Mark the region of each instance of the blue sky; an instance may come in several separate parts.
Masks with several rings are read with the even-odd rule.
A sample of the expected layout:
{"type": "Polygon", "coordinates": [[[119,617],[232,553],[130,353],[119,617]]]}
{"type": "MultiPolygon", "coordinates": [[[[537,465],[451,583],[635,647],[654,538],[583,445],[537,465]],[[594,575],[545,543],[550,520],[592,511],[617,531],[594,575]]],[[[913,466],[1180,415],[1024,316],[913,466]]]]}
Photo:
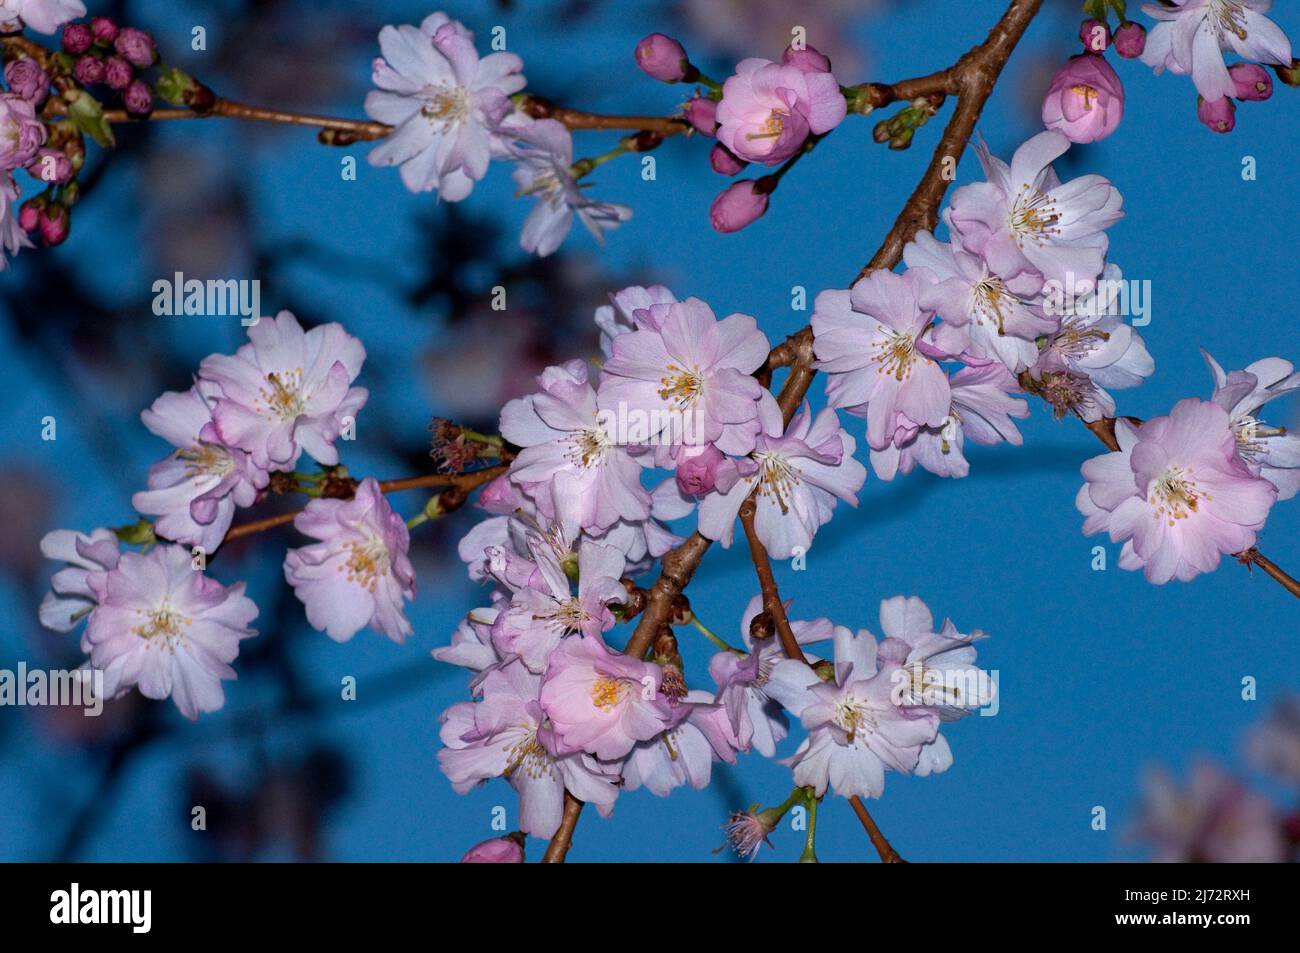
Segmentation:
{"type": "MultiPolygon", "coordinates": [[[[957,761],[947,774],[923,780],[892,775],[873,814],[909,860],[1110,860],[1138,856],[1125,838],[1143,767],[1155,759],[1181,770],[1200,751],[1234,762],[1237,739],[1273,698],[1300,687],[1296,601],[1268,579],[1231,564],[1192,583],[1155,587],[1117,568],[1118,547],[1082,535],[1074,503],[1079,464],[1101,448],[1077,422],[1058,422],[1036,404],[1021,447],[975,448],[969,479],[944,481],[919,472],[887,484],[871,476],[855,511],[842,506],[798,573],[778,566],[778,578],[797,618],[819,615],[877,631],[880,599],[914,593],[963,630],[987,630],[980,661],[999,672],[1002,708],[994,718],[970,717],[947,730],[957,761]],[[1111,568],[1092,571],[1092,546],[1105,544],[1111,568]],[[1240,699],[1244,676],[1258,679],[1259,701],[1240,699]],[[1108,830],[1090,828],[1093,807],[1107,808],[1108,830]]],[[[1065,177],[1091,172],[1108,176],[1125,197],[1126,217],[1111,230],[1111,257],[1128,277],[1151,281],[1152,322],[1141,330],[1158,369],[1145,388],[1117,394],[1121,412],[1149,418],[1211,387],[1199,346],[1231,369],[1272,353],[1300,359],[1292,223],[1300,219],[1294,164],[1300,129],[1294,91],[1279,86],[1270,102],[1241,105],[1236,132],[1218,137],[1197,123],[1191,81],[1114,59],[1127,93],[1125,121],[1109,141],[1073,150],[1065,177]],[[1254,157],[1257,179],[1242,181],[1244,157],[1254,157]]],[[[672,140],[655,153],[657,178],[645,182],[635,161],[610,162],[593,176],[602,197],[632,205],[636,215],[600,249],[578,232],[569,240],[584,252],[709,302],[718,313],[753,313],[773,341],[807,323],[810,313],[791,311],[791,289],[844,287],[874,251],[921,173],[952,109],[949,103],[902,154],[871,143],[872,120],[850,119],[784,180],[764,220],[726,237],[708,228],[707,205],[723,181],[709,170],[702,141],[672,140]]],[[[256,752],[223,728],[230,713],[268,703],[276,686],[242,681],[230,686],[228,712],[179,729],[133,764],[83,852],[90,859],[166,859],[183,855],[190,829],[158,792],[174,786],[184,765],[207,763],[236,780],[264,752],[296,752],[312,737],[342,745],[355,765],[354,787],[323,832],[328,856],[348,860],[451,859],[486,836],[496,804],[516,818],[513,794],[499,781],[462,798],[436,768],[437,712],[465,697],[465,674],[430,660],[420,687],[389,702],[269,725],[256,752]]],[[[293,130],[250,136],[247,125],[173,124],[164,135],[222,156],[228,170],[252,184],[257,233],[272,244],[309,233],[341,258],[386,262],[388,283],[299,268],[282,280],[322,320],[340,320],[364,341],[384,381],[367,411],[390,426],[421,430],[439,407],[417,386],[419,352],[440,333],[445,314],[408,307],[401,291],[417,272],[418,229],[438,209],[433,197],[407,195],[394,172],[369,168],[358,147],[358,181],[341,181],[339,156],[293,130]]],[[[89,405],[52,386],[9,340],[0,353],[11,396],[2,412],[4,457],[40,469],[61,487],[56,525],[84,527],[126,522],[130,494],[161,446],[125,417],[141,408],[118,404],[120,472],[87,469],[89,405]],[[64,421],[56,445],[38,443],[32,421],[50,412],[64,421]]],[[[663,24],[660,4],[610,4],[576,37],[549,24],[548,4],[520,4],[508,17],[482,3],[447,6],[481,35],[502,22],[534,88],[591,111],[666,113],[684,97],[637,72],[630,53],[640,35],[663,24]]],[[[718,775],[713,789],[657,798],[643,791],[622,797],[611,820],[583,817],[573,859],[712,860],[727,809],[781,801],[789,791],[789,770],[752,755],[718,775]]],[[[40,857],[63,821],[46,796],[76,803],[86,763],[25,719],[0,748],[0,858],[40,857]]],[[[1002,0],[888,4],[853,26],[851,39],[869,50],[870,72],[841,82],[919,75],[949,64],[987,32],[1002,0]]],[[[358,676],[362,703],[369,680],[427,657],[483,594],[454,572],[424,583],[411,615],[417,634],[403,647],[366,632],[345,646],[299,630],[295,650],[316,691],[329,693],[343,675],[358,676]]],[[[1065,3],[1035,21],[986,108],[978,129],[1002,157],[1039,128],[1035,106],[1055,64],[1075,51],[1077,18],[1065,3]]],[[[92,241],[110,227],[133,235],[131,184],[114,179],[80,211],[72,242],[56,253],[99,263],[107,300],[157,278],[127,244],[92,241]]],[[[700,617],[727,638],[756,588],[746,554],[714,547],[689,592],[700,617]]],[[[832,797],[820,815],[819,854],[826,860],[864,859],[872,852],[846,803],[832,797]]],[[[194,22],[224,29],[215,4],[134,4],[164,46],[185,41],[194,22]]],[[[6,659],[31,650],[34,594],[7,580],[0,584],[0,605],[13,623],[0,637],[6,659]]],[[[238,327],[170,324],[157,332],[169,348],[192,358],[237,344],[238,327]]],[[[1278,505],[1259,546],[1282,566],[1300,569],[1299,513],[1294,502],[1278,505]]],[[[516,230],[527,210],[497,167],[468,200],[471,210],[498,213],[516,230]]],[[[370,51],[337,63],[355,89],[320,108],[359,116],[370,51]]],[[[416,21],[427,11],[411,3],[356,3],[367,23],[416,21]]],[[[388,472],[394,465],[363,433],[347,460],[354,473],[388,472]]],[[[706,685],[707,645],[683,630],[688,680],[706,685]]],[[[776,857],[796,858],[800,836],[779,831],[776,857]]],[[[250,588],[255,598],[275,583],[275,555],[250,588]]],[[[601,153],[613,137],[580,137],[577,155],[601,153]]],[[[1275,19],[1300,37],[1300,13],[1282,4],[1275,19]]],[[[959,164],[958,183],[981,178],[970,153],[959,164]]],[[[1300,426],[1300,406],[1283,406],[1283,422],[1300,426]]],[[[863,422],[845,418],[860,440],[863,422]]]]}

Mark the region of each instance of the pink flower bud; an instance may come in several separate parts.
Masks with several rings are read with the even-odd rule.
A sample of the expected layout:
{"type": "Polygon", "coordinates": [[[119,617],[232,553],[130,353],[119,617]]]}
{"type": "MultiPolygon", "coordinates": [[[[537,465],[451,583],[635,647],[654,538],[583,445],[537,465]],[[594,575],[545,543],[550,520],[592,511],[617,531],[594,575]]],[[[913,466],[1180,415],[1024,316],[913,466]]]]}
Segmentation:
{"type": "Polygon", "coordinates": [[[42,238],[48,246],[55,246],[62,243],[68,236],[70,225],[70,218],[65,208],[60,205],[48,205],[40,210],[38,218],[38,227],[42,238]]]}
{"type": "Polygon", "coordinates": [[[1114,35],[1113,40],[1114,47],[1119,56],[1123,58],[1136,58],[1141,56],[1144,51],[1147,36],[1145,28],[1140,24],[1134,21],[1128,21],[1119,26],[1114,35]]]}
{"type": "Polygon", "coordinates": [[[714,171],[722,175],[730,176],[736,174],[747,166],[748,162],[740,159],[719,143],[715,143],[709,152],[709,161],[714,171]]]}
{"type": "Polygon", "coordinates": [[[120,29],[110,18],[103,16],[96,16],[91,20],[90,29],[95,42],[106,46],[114,42],[120,29]]]}
{"type": "Polygon", "coordinates": [[[1208,101],[1198,95],[1197,115],[1201,122],[1208,128],[1217,133],[1229,133],[1235,126],[1235,105],[1229,97],[1223,97],[1214,101],[1208,101]]]}
{"type": "Polygon", "coordinates": [[[10,91],[25,100],[32,102],[33,106],[40,106],[48,96],[50,81],[48,75],[34,59],[24,56],[9,62],[4,68],[4,79],[10,91]]]}
{"type": "Polygon", "coordinates": [[[34,232],[39,226],[40,214],[44,203],[44,199],[34,198],[23,203],[19,210],[18,221],[21,228],[27,232],[34,232]]]}
{"type": "Polygon", "coordinates": [[[686,52],[680,43],[672,38],[660,33],[652,33],[638,43],[635,50],[635,58],[641,69],[652,77],[661,81],[672,83],[681,81],[687,77],[690,67],[686,52]]]}
{"type": "Polygon", "coordinates": [[[460,863],[523,863],[524,859],[523,848],[520,842],[521,838],[508,836],[484,841],[469,849],[461,859],[460,863]]]}
{"type": "Polygon", "coordinates": [[[120,56],[113,55],[106,58],[104,62],[104,82],[111,88],[120,90],[126,88],[132,81],[134,70],[130,63],[120,56]]]}
{"type": "Polygon", "coordinates": [[[155,56],[155,50],[153,38],[148,34],[140,30],[128,27],[120,30],[114,41],[114,49],[131,64],[138,67],[146,67],[153,64],[155,56]]]}
{"type": "Polygon", "coordinates": [[[104,75],[104,66],[101,60],[92,55],[84,55],[78,59],[74,67],[73,75],[76,82],[82,86],[86,86],[101,82],[104,75]]]}
{"type": "Polygon", "coordinates": [[[782,61],[785,65],[791,65],[804,72],[817,73],[831,73],[831,64],[829,59],[812,47],[807,47],[797,50],[792,47],[787,47],[783,54],[782,61]]]}
{"type": "Polygon", "coordinates": [[[76,55],[84,53],[90,48],[92,41],[92,35],[90,30],[85,24],[71,23],[64,27],[61,40],[63,49],[72,54],[76,55]]]}
{"type": "Polygon", "coordinates": [[[1239,62],[1229,68],[1229,73],[1235,88],[1235,96],[1239,101],[1263,101],[1271,96],[1273,87],[1271,75],[1262,67],[1254,63],[1239,62]]]}
{"type": "Polygon", "coordinates": [[[689,122],[694,129],[703,135],[713,137],[717,128],[716,114],[717,104],[714,100],[701,96],[698,92],[682,106],[683,117],[689,122]]]}
{"type": "Polygon", "coordinates": [[[710,208],[710,221],[713,228],[720,233],[731,233],[747,226],[763,215],[767,209],[769,200],[767,192],[757,192],[755,180],[743,180],[734,183],[716,197],[710,208]]]}
{"type": "Polygon", "coordinates": [[[128,111],[134,114],[147,114],[153,109],[153,96],[149,86],[142,80],[137,79],[131,82],[123,94],[123,101],[128,111]]]}
{"type": "Polygon", "coordinates": [[[1095,19],[1087,19],[1080,25],[1079,38],[1087,51],[1100,54],[1108,48],[1111,42],[1111,34],[1108,26],[1104,23],[1095,19]]]}
{"type": "Polygon", "coordinates": [[[1111,135],[1122,119],[1124,103],[1123,87],[1115,71],[1101,55],[1086,53],[1071,58],[1054,77],[1043,104],[1042,119],[1047,128],[1060,131],[1073,142],[1082,143],[1097,141],[1111,135]]]}
{"type": "Polygon", "coordinates": [[[726,457],[712,444],[707,444],[701,447],[686,446],[681,449],[676,464],[675,477],[679,490],[686,495],[699,496],[713,491],[717,485],[719,468],[725,463],[726,457]]]}
{"type": "Polygon", "coordinates": [[[42,182],[56,184],[65,184],[72,178],[72,165],[68,156],[63,151],[47,148],[42,148],[28,167],[30,174],[42,182]]]}

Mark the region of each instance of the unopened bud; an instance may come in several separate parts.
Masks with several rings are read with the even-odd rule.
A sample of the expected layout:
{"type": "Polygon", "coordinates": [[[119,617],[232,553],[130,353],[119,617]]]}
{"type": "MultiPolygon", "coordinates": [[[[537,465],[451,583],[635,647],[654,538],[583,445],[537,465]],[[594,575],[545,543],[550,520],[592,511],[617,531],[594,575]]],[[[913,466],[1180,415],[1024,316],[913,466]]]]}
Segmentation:
{"type": "Polygon", "coordinates": [[[751,619],[749,627],[749,634],[752,641],[762,641],[772,638],[775,634],[775,625],[773,617],[766,611],[760,611],[751,619]]]}

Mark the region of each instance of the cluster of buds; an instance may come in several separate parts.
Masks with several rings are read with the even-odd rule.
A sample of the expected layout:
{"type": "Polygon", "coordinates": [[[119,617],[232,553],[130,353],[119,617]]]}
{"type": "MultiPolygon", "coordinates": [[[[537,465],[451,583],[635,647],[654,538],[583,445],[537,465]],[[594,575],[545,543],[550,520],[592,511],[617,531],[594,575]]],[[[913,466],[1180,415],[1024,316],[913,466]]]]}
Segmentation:
{"type": "Polygon", "coordinates": [[[144,31],[129,27],[120,27],[107,17],[97,16],[88,23],[70,23],[64,27],[61,37],[62,51],[54,56],[56,68],[69,75],[83,88],[102,84],[119,94],[127,111],[135,115],[146,115],[153,109],[153,92],[148,82],[137,76],[137,71],[151,67],[157,62],[157,50],[153,38],[144,31]]]}
{"type": "Polygon", "coordinates": [[[890,149],[899,150],[907,149],[911,144],[916,130],[929,121],[943,104],[945,96],[941,93],[936,93],[925,97],[920,97],[892,117],[878,122],[873,129],[873,139],[878,143],[888,142],[890,149]]]}
{"type": "MultiPolygon", "coordinates": [[[[1271,97],[1273,89],[1272,78],[1264,67],[1256,63],[1238,62],[1229,67],[1228,72],[1234,87],[1234,96],[1211,101],[1197,95],[1197,115],[1203,125],[1217,133],[1228,133],[1235,128],[1236,105],[1233,101],[1250,102],[1264,101],[1271,97]]],[[[1282,68],[1277,67],[1280,76],[1282,68]]]]}

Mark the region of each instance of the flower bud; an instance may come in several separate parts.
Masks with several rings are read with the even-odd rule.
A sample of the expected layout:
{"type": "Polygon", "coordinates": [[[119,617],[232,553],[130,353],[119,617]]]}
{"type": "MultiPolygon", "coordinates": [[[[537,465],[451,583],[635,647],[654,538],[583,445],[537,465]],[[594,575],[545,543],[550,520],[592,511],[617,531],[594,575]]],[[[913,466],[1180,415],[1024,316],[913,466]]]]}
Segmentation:
{"type": "Polygon", "coordinates": [[[713,228],[720,233],[729,233],[737,231],[755,221],[766,212],[769,202],[768,193],[756,191],[754,180],[743,180],[734,183],[716,197],[710,208],[710,221],[713,228]]]}
{"type": "Polygon", "coordinates": [[[123,94],[123,101],[128,111],[134,114],[140,115],[149,113],[153,107],[153,96],[148,84],[138,79],[131,82],[123,94]]]}
{"type": "Polygon", "coordinates": [[[5,82],[12,93],[36,106],[40,106],[48,97],[50,82],[48,75],[34,59],[25,56],[11,61],[5,65],[3,73],[5,82]]]}
{"type": "Polygon", "coordinates": [[[878,143],[883,143],[889,140],[891,136],[890,128],[891,120],[885,119],[878,122],[873,129],[873,140],[878,143]]]}
{"type": "Polygon", "coordinates": [[[103,80],[105,68],[101,60],[92,55],[83,55],[75,63],[73,73],[74,78],[79,85],[84,86],[92,85],[103,80]]]}
{"type": "Polygon", "coordinates": [[[785,65],[791,65],[804,72],[813,73],[831,73],[831,64],[829,59],[814,48],[809,46],[797,50],[790,46],[783,52],[782,61],[785,65]]]}
{"type": "Polygon", "coordinates": [[[1214,101],[1208,101],[1198,95],[1198,102],[1197,113],[1200,120],[1206,127],[1217,133],[1229,133],[1235,126],[1235,105],[1229,97],[1223,97],[1214,101]]]}
{"type": "Polygon", "coordinates": [[[756,641],[762,641],[772,638],[775,634],[775,623],[771,614],[764,610],[756,614],[751,620],[749,626],[750,639],[756,641]]]}
{"type": "Polygon", "coordinates": [[[1095,19],[1087,19],[1080,25],[1079,38],[1086,50],[1092,53],[1103,53],[1109,46],[1111,42],[1111,34],[1108,26],[1104,23],[1095,19]]]}
{"type": "Polygon", "coordinates": [[[130,63],[120,56],[113,55],[106,58],[104,62],[104,82],[111,88],[119,90],[124,89],[131,83],[134,71],[130,63]]]}
{"type": "Polygon", "coordinates": [[[1121,58],[1136,58],[1141,56],[1144,51],[1146,42],[1146,30],[1141,24],[1134,21],[1127,21],[1119,26],[1113,37],[1114,49],[1121,58]]]}
{"type": "Polygon", "coordinates": [[[692,71],[686,52],[678,41],[661,33],[652,33],[638,43],[635,50],[635,58],[641,69],[652,77],[664,82],[674,83],[684,80],[692,71]]]}
{"type": "Polygon", "coordinates": [[[717,126],[716,115],[717,104],[714,100],[701,96],[698,92],[682,106],[682,112],[684,117],[696,131],[706,136],[714,137],[717,126]]]}
{"type": "Polygon", "coordinates": [[[1124,94],[1122,85],[1114,70],[1101,55],[1086,53],[1070,58],[1053,79],[1042,106],[1042,118],[1046,128],[1058,130],[1073,142],[1086,143],[1106,138],[1117,128],[1123,116],[1124,94]]]}
{"type": "Polygon", "coordinates": [[[729,176],[734,175],[745,168],[749,163],[740,159],[719,143],[715,143],[710,150],[709,159],[712,169],[719,174],[729,176]]]}
{"type": "Polygon", "coordinates": [[[519,834],[512,834],[504,837],[496,838],[479,843],[466,852],[459,862],[463,863],[524,863],[523,836],[519,834]]]}
{"type": "MultiPolygon", "coordinates": [[[[669,623],[674,626],[680,626],[690,623],[693,618],[693,614],[688,597],[683,593],[678,592],[673,598],[670,609],[669,623]]],[[[671,638],[671,630],[667,633],[671,638]]]]}
{"type": "Polygon", "coordinates": [[[1283,83],[1290,87],[1300,87],[1300,59],[1292,59],[1289,65],[1284,66],[1280,65],[1274,66],[1274,72],[1283,83]]]}
{"type": "Polygon", "coordinates": [[[69,23],[63,29],[61,40],[63,49],[69,53],[76,55],[84,53],[89,49],[92,43],[92,32],[85,24],[69,23]]]}
{"type": "Polygon", "coordinates": [[[0,95],[0,129],[4,130],[0,138],[0,170],[6,171],[27,166],[47,140],[47,128],[37,116],[34,103],[13,94],[0,95]]]}
{"type": "Polygon", "coordinates": [[[67,238],[70,227],[70,217],[66,209],[62,205],[53,204],[44,206],[39,212],[37,225],[42,238],[48,246],[55,246],[60,244],[67,238]]]}
{"type": "Polygon", "coordinates": [[[1273,87],[1272,80],[1267,71],[1261,66],[1255,63],[1239,62],[1229,68],[1229,74],[1235,89],[1235,97],[1242,101],[1263,101],[1271,96],[1273,87]]]}
{"type": "Polygon", "coordinates": [[[90,30],[96,43],[106,46],[114,42],[119,32],[117,25],[109,18],[105,16],[95,16],[90,23],[90,30]]]}
{"type": "Polygon", "coordinates": [[[40,213],[45,204],[44,198],[38,197],[25,201],[20,208],[18,216],[18,223],[25,232],[35,232],[39,226],[40,213]]]}
{"type": "Polygon", "coordinates": [[[155,57],[155,47],[153,38],[143,31],[128,27],[120,30],[114,41],[114,47],[115,51],[133,65],[139,67],[147,67],[153,64],[155,57]]]}
{"type": "Polygon", "coordinates": [[[904,127],[896,134],[891,137],[889,141],[889,148],[893,150],[903,150],[909,147],[913,139],[915,133],[913,127],[904,127]]]}
{"type": "Polygon", "coordinates": [[[726,458],[712,443],[699,447],[682,447],[677,461],[675,475],[678,488],[685,495],[697,496],[713,491],[717,484],[718,469],[724,462],[726,458]]]}
{"type": "Polygon", "coordinates": [[[73,170],[69,157],[61,151],[48,148],[41,148],[28,169],[33,176],[43,182],[54,184],[65,184],[71,179],[73,170]]]}

